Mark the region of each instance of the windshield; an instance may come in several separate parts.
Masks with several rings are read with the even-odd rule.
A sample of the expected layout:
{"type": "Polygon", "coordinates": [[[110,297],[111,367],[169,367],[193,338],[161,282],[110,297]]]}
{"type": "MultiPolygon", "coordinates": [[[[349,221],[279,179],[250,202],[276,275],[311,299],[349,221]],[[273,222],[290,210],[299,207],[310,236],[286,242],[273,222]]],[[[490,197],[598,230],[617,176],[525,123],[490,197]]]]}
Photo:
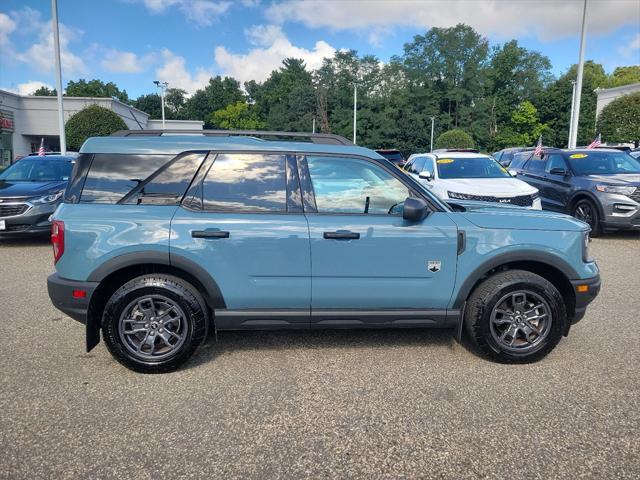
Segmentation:
{"type": "Polygon", "coordinates": [[[624,152],[591,152],[587,153],[576,153],[568,155],[568,160],[572,169],[576,175],[603,175],[640,173],[640,162],[624,152]]]}
{"type": "Polygon", "coordinates": [[[64,181],[68,180],[73,167],[72,162],[68,161],[53,160],[33,159],[28,159],[19,161],[8,168],[4,172],[0,174],[0,180],[23,182],[41,182],[64,181]]]}
{"type": "Polygon", "coordinates": [[[468,158],[441,158],[436,161],[439,177],[443,179],[478,178],[509,178],[510,176],[506,169],[501,166],[495,159],[487,157],[472,157],[468,158]]]}

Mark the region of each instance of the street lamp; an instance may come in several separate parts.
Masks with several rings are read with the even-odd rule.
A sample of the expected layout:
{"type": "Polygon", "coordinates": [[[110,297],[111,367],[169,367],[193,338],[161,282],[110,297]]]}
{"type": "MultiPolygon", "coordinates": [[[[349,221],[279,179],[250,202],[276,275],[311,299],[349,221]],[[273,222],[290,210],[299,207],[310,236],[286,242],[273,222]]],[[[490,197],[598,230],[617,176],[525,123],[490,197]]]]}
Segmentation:
{"type": "Polygon", "coordinates": [[[568,148],[571,148],[571,141],[572,143],[574,124],[573,125],[574,114],[575,101],[576,91],[576,80],[571,80],[572,86],[572,98],[571,109],[570,120],[569,131],[568,148]]]}
{"type": "Polygon", "coordinates": [[[156,79],[153,83],[161,90],[161,100],[162,122],[162,129],[165,130],[165,106],[164,102],[165,94],[165,90],[168,86],[168,82],[161,82],[157,80],[156,79]]]}
{"type": "Polygon", "coordinates": [[[435,116],[431,116],[431,127],[430,146],[430,152],[434,151],[433,150],[433,142],[434,128],[434,124],[435,116]]]}

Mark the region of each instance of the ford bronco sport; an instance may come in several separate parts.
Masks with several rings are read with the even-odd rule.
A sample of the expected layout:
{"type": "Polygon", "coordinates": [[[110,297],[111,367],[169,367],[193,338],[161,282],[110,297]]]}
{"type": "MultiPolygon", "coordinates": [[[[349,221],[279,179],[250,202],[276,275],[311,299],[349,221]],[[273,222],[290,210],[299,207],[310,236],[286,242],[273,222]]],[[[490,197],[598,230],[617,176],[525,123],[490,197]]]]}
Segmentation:
{"type": "Polygon", "coordinates": [[[376,153],[335,135],[270,132],[203,131],[199,135],[152,131],[126,131],[107,137],[88,139],[82,147],[63,201],[53,217],[52,239],[56,272],[48,278],[49,295],[57,309],[86,325],[86,350],[92,350],[102,338],[116,359],[137,372],[168,372],[185,362],[205,339],[209,330],[405,327],[448,327],[467,337],[474,348],[495,361],[517,363],[532,362],[545,356],[583,315],[600,288],[599,270],[588,254],[588,225],[569,216],[472,201],[443,202],[376,153]]]}

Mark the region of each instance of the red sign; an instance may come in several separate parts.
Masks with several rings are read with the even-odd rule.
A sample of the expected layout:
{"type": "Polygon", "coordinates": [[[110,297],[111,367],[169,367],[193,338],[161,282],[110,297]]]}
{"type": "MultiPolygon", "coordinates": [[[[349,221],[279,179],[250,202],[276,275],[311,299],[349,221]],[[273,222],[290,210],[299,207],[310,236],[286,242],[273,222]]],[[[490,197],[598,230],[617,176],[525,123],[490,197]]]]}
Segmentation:
{"type": "Polygon", "coordinates": [[[11,119],[5,118],[0,118],[0,127],[3,128],[9,129],[13,129],[13,122],[11,119]]]}

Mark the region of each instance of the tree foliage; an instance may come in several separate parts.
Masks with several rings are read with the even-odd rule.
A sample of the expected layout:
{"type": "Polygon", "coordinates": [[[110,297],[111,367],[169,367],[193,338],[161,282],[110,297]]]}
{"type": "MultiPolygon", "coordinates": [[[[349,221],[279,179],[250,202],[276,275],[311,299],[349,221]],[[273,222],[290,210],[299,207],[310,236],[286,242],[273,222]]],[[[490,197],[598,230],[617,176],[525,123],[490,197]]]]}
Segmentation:
{"type": "Polygon", "coordinates": [[[30,95],[37,96],[55,96],[58,94],[57,93],[56,89],[50,89],[47,87],[43,85],[30,94],[30,95]]]}
{"type": "Polygon", "coordinates": [[[443,133],[436,139],[435,146],[436,149],[454,148],[473,148],[474,146],[473,138],[469,134],[462,130],[458,129],[453,129],[443,133]]]}
{"type": "Polygon", "coordinates": [[[86,139],[90,137],[101,136],[107,136],[119,130],[127,129],[127,126],[121,118],[114,112],[106,108],[94,104],[84,108],[70,117],[65,124],[65,132],[68,146],[70,150],[78,151],[86,139]]]}
{"type": "Polygon", "coordinates": [[[128,104],[129,100],[126,90],[120,90],[115,83],[111,82],[105,83],[101,80],[95,79],[87,81],[83,79],[79,79],[78,81],[68,81],[64,95],[70,97],[89,97],[112,98],[114,97],[123,102],[128,104]]]}
{"type": "Polygon", "coordinates": [[[224,77],[217,76],[210,79],[205,88],[197,91],[185,102],[182,110],[184,117],[193,120],[200,120],[205,121],[205,127],[209,128],[213,126],[208,122],[206,117],[210,114],[227,106],[227,105],[246,100],[245,94],[241,90],[239,82],[231,77],[224,77]]]}
{"type": "Polygon", "coordinates": [[[518,105],[512,112],[508,124],[496,137],[496,148],[502,148],[514,146],[531,146],[541,134],[545,136],[549,131],[548,127],[540,122],[538,112],[535,106],[526,99],[518,105]]]}
{"type": "Polygon", "coordinates": [[[640,140],[640,92],[623,96],[613,101],[604,107],[598,118],[597,130],[601,133],[603,141],[610,142],[633,142],[637,145],[640,140]]]}
{"type": "Polygon", "coordinates": [[[206,122],[217,128],[226,129],[257,130],[266,128],[265,122],[259,120],[256,111],[252,107],[245,102],[239,102],[233,104],[229,104],[224,108],[216,111],[206,118],[206,122]]]}

